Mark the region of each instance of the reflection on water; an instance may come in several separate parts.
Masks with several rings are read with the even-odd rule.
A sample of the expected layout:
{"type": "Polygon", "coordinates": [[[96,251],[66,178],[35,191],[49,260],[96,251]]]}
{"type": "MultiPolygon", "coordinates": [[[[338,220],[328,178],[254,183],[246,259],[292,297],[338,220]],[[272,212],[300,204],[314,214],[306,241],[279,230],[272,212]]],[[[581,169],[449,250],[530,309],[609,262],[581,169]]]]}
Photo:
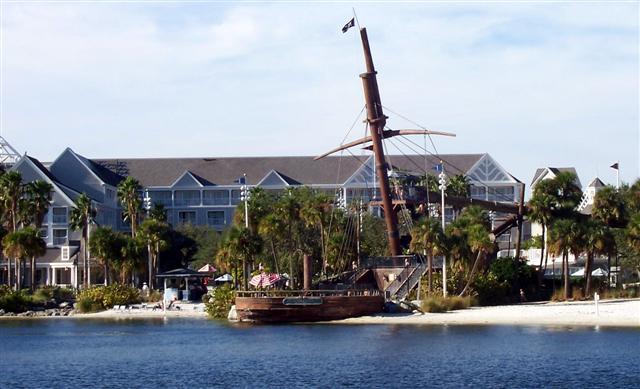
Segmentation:
{"type": "Polygon", "coordinates": [[[640,330],[634,329],[484,326],[316,325],[250,326],[204,320],[171,318],[142,320],[0,320],[0,365],[3,369],[0,387],[64,387],[97,386],[126,387],[378,387],[467,386],[490,387],[635,387],[640,377],[637,367],[640,344],[640,330]]]}

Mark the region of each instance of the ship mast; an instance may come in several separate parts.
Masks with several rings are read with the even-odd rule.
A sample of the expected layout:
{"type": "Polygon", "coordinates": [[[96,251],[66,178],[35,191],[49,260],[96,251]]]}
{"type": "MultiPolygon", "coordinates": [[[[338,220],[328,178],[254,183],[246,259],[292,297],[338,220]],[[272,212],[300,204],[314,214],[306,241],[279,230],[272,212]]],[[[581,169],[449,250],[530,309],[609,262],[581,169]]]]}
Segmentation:
{"type": "Polygon", "coordinates": [[[366,29],[361,27],[360,32],[363,48],[366,66],[366,72],[359,75],[362,80],[367,113],[367,120],[370,130],[372,143],[376,166],[376,172],[380,188],[380,192],[384,213],[390,251],[393,256],[400,255],[401,251],[397,221],[397,217],[392,207],[392,203],[387,172],[388,168],[385,158],[382,142],[387,117],[383,113],[376,76],[377,72],[375,70],[371,54],[366,29]]]}
{"type": "Polygon", "coordinates": [[[393,209],[393,205],[389,185],[388,173],[389,167],[386,162],[383,149],[382,140],[396,136],[413,135],[438,135],[455,137],[455,134],[440,131],[403,129],[399,130],[385,130],[386,118],[383,112],[376,76],[377,72],[374,67],[367,35],[366,28],[361,28],[360,32],[366,65],[366,72],[359,75],[362,80],[367,113],[367,121],[371,136],[366,136],[362,138],[342,145],[315,158],[317,160],[342,150],[371,142],[371,148],[374,152],[375,162],[375,168],[380,189],[381,201],[383,207],[390,252],[393,257],[401,254],[397,216],[393,209]]]}

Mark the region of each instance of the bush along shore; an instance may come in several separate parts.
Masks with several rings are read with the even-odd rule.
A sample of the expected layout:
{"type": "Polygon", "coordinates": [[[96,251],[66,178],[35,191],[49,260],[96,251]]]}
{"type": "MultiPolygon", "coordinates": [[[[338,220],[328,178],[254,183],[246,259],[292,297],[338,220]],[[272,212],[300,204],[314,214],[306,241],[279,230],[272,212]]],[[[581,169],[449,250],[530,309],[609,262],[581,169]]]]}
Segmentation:
{"type": "Polygon", "coordinates": [[[60,316],[68,316],[74,313],[75,290],[57,287],[46,287],[36,290],[33,294],[26,290],[13,291],[8,286],[4,285],[0,287],[0,316],[7,317],[37,317],[60,316]]]}

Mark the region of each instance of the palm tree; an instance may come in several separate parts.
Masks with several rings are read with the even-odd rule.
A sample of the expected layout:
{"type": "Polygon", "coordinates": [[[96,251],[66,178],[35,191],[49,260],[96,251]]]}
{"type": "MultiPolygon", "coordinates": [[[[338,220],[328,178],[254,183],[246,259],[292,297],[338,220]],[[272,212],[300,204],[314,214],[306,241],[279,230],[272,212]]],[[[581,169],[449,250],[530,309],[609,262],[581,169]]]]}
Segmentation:
{"type": "Polygon", "coordinates": [[[235,226],[231,228],[227,237],[227,249],[229,250],[231,257],[238,257],[242,260],[243,278],[243,286],[246,290],[248,287],[248,279],[246,262],[259,252],[261,247],[261,241],[258,235],[253,234],[247,229],[243,227],[239,228],[235,226]]]}
{"type": "Polygon", "coordinates": [[[467,292],[474,279],[477,270],[479,265],[485,258],[486,254],[493,250],[494,246],[494,243],[490,236],[490,231],[488,231],[486,227],[481,224],[473,224],[468,229],[468,243],[472,252],[476,253],[476,258],[466,284],[459,296],[462,296],[467,292]]]}
{"type": "MultiPolygon", "coordinates": [[[[51,193],[53,189],[52,185],[42,180],[38,180],[28,183],[26,186],[26,191],[27,199],[25,209],[29,210],[24,219],[29,223],[34,225],[37,231],[41,229],[44,217],[48,211],[51,201],[51,193]]],[[[32,255],[30,267],[31,271],[30,283],[32,291],[35,289],[36,269],[36,257],[32,255]]]]}
{"type": "Polygon", "coordinates": [[[123,219],[131,224],[131,233],[132,239],[136,237],[139,215],[141,209],[142,201],[139,192],[141,188],[140,183],[133,177],[129,176],[118,185],[117,190],[117,194],[123,207],[123,219]]]}
{"type": "MultiPolygon", "coordinates": [[[[46,243],[40,238],[36,229],[32,227],[27,227],[8,234],[3,239],[3,252],[8,257],[14,257],[17,262],[22,262],[27,258],[31,258],[43,255],[46,251],[46,243]]],[[[16,290],[20,290],[22,286],[22,278],[20,268],[20,266],[16,266],[16,290]]]]}
{"type": "Polygon", "coordinates": [[[569,274],[568,257],[571,244],[570,236],[571,234],[571,230],[575,222],[569,219],[558,219],[551,224],[549,230],[548,244],[549,244],[548,250],[555,255],[562,255],[563,265],[564,291],[564,297],[566,301],[570,298],[571,294],[569,279],[569,274]]]}
{"type": "Polygon", "coordinates": [[[118,233],[116,237],[117,245],[120,249],[120,254],[114,264],[118,269],[123,284],[127,283],[128,278],[130,283],[133,283],[135,273],[144,271],[145,267],[142,258],[142,252],[138,242],[137,242],[128,235],[118,233]]]}
{"type": "Polygon", "coordinates": [[[608,227],[600,221],[596,220],[589,220],[585,225],[584,248],[587,254],[587,259],[585,263],[584,271],[586,279],[585,295],[590,297],[591,291],[591,285],[592,277],[591,275],[593,263],[595,255],[610,252],[614,239],[608,227]]]}
{"type": "Polygon", "coordinates": [[[428,263],[428,292],[431,293],[433,285],[432,279],[433,267],[433,257],[443,253],[445,248],[444,233],[442,230],[441,223],[437,219],[431,218],[424,218],[415,224],[411,234],[412,238],[410,245],[410,249],[414,252],[422,251],[427,255],[428,263]]]}
{"type": "Polygon", "coordinates": [[[542,228],[541,245],[541,253],[540,262],[538,270],[538,283],[541,285],[546,266],[548,255],[545,257],[547,242],[547,229],[552,220],[552,212],[553,200],[552,193],[553,189],[550,180],[543,180],[535,186],[532,197],[528,204],[530,219],[540,224],[542,228]]]}
{"type": "Polygon", "coordinates": [[[156,220],[160,222],[167,222],[167,213],[166,209],[164,205],[160,203],[154,203],[153,206],[149,212],[149,218],[156,220]]]}
{"type": "Polygon", "coordinates": [[[96,214],[96,210],[92,204],[92,200],[83,192],[75,201],[75,207],[71,210],[70,217],[70,227],[74,230],[82,230],[83,265],[83,288],[90,286],[90,266],[89,259],[90,256],[88,248],[90,245],[90,227],[96,214]]]}
{"type": "MultiPolygon", "coordinates": [[[[3,217],[7,225],[7,230],[12,233],[17,231],[20,214],[19,206],[23,196],[24,188],[22,184],[22,177],[20,173],[16,171],[10,171],[0,176],[0,202],[2,206],[3,213],[3,217]]],[[[8,279],[11,283],[11,265],[9,257],[7,260],[8,268],[8,279]]],[[[17,274],[18,259],[14,257],[14,265],[17,274]]],[[[18,286],[18,281],[17,278],[14,282],[14,286],[18,286]]]]}
{"type": "Polygon", "coordinates": [[[593,217],[601,221],[611,227],[624,227],[628,222],[628,213],[626,204],[622,193],[612,186],[608,185],[596,193],[593,206],[593,217]]]}
{"type": "Polygon", "coordinates": [[[150,260],[148,266],[148,285],[150,289],[154,289],[154,281],[158,266],[159,251],[166,247],[168,243],[167,238],[169,227],[167,223],[150,218],[145,220],[144,220],[139,229],[138,236],[139,241],[148,246],[150,260]]]}
{"type": "Polygon", "coordinates": [[[97,227],[93,233],[90,243],[89,243],[91,251],[96,259],[103,265],[104,275],[104,286],[108,285],[109,281],[109,264],[117,260],[120,253],[116,234],[108,227],[97,227]]]}

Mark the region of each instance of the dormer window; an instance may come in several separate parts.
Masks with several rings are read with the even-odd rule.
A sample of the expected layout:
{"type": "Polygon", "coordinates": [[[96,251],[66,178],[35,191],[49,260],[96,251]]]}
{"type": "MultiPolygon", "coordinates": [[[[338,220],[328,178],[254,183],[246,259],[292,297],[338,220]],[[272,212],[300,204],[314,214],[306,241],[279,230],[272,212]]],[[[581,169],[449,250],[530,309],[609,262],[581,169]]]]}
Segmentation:
{"type": "Polygon", "coordinates": [[[67,208],[65,207],[53,207],[52,212],[52,222],[55,224],[67,224],[67,208]]]}

